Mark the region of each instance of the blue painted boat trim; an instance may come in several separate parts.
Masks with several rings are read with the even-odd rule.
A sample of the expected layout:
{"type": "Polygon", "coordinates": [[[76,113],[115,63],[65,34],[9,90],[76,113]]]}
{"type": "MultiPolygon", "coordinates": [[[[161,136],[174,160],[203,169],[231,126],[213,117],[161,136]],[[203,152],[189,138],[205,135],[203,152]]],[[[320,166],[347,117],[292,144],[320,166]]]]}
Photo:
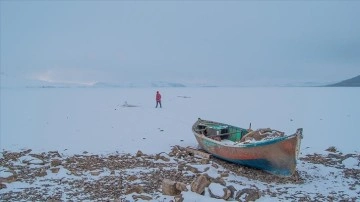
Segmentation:
{"type": "Polygon", "coordinates": [[[271,163],[268,160],[264,159],[260,159],[244,160],[232,159],[224,158],[224,157],[213,154],[213,156],[233,163],[250,167],[260,169],[265,171],[276,175],[287,176],[291,176],[292,174],[290,170],[288,169],[284,169],[274,168],[271,163]]]}

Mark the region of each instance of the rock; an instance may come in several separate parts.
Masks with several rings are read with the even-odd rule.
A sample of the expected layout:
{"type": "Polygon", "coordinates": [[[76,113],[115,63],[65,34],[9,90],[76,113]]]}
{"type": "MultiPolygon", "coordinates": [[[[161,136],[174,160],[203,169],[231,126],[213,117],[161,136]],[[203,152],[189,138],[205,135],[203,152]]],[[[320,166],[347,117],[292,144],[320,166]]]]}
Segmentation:
{"type": "Polygon", "coordinates": [[[237,194],[236,195],[235,199],[237,200],[244,195],[245,202],[246,201],[255,201],[260,198],[260,194],[258,190],[254,189],[247,188],[245,189],[239,190],[237,194]]]}
{"type": "Polygon", "coordinates": [[[326,151],[333,152],[333,153],[337,152],[337,151],[336,147],[332,146],[325,150],[326,151]]]}
{"type": "Polygon", "coordinates": [[[211,159],[202,158],[204,159],[201,159],[200,163],[203,164],[209,164],[210,160],[211,159]]]}
{"type": "Polygon", "coordinates": [[[219,167],[217,164],[213,163],[212,162],[212,167],[216,168],[217,170],[219,167]]]}
{"type": "MultiPolygon", "coordinates": [[[[345,178],[352,178],[357,180],[360,179],[360,169],[344,169],[344,172],[343,170],[345,178]]],[[[359,185],[359,183],[355,183],[354,185],[357,185],[355,184],[359,185]]]]}
{"type": "Polygon", "coordinates": [[[181,171],[190,171],[194,173],[200,173],[200,171],[198,169],[187,164],[187,165],[182,163],[178,165],[178,170],[181,171]]]}
{"type": "Polygon", "coordinates": [[[61,200],[53,199],[50,199],[46,200],[46,202],[61,202],[61,200]]]}
{"type": "Polygon", "coordinates": [[[231,195],[231,191],[228,188],[221,185],[217,183],[212,183],[208,188],[210,196],[213,198],[219,199],[223,199],[225,200],[229,199],[231,195]]]}
{"type": "Polygon", "coordinates": [[[228,190],[229,189],[231,193],[230,198],[234,198],[234,195],[237,190],[236,189],[233,185],[227,186],[228,190]]]}
{"type": "Polygon", "coordinates": [[[70,170],[71,174],[72,175],[77,176],[81,176],[82,174],[78,171],[74,170],[70,170]]]}
{"type": "Polygon", "coordinates": [[[145,195],[134,195],[131,197],[135,200],[139,199],[146,200],[152,200],[153,198],[149,196],[145,195]]]}
{"type": "Polygon", "coordinates": [[[58,173],[60,169],[61,168],[50,168],[51,172],[54,173],[58,173]]]}
{"type": "Polygon", "coordinates": [[[0,189],[3,189],[7,187],[5,184],[0,183],[0,189]]]}
{"type": "Polygon", "coordinates": [[[231,190],[227,189],[229,188],[224,188],[224,194],[222,198],[222,199],[227,200],[232,196],[232,194],[231,190]]]}
{"type": "Polygon", "coordinates": [[[134,175],[132,175],[128,177],[127,180],[129,181],[133,181],[138,179],[138,177],[134,175]]]}
{"type": "Polygon", "coordinates": [[[169,162],[171,160],[169,158],[162,156],[161,155],[160,159],[166,162],[169,162]]]}
{"type": "Polygon", "coordinates": [[[203,194],[205,190],[205,188],[209,186],[210,185],[209,176],[208,178],[207,174],[202,174],[200,175],[192,182],[191,187],[191,191],[194,192],[198,193],[199,194],[203,194]]]}
{"type": "Polygon", "coordinates": [[[185,169],[185,164],[178,164],[178,171],[184,171],[185,169]]]}
{"type": "Polygon", "coordinates": [[[196,149],[189,148],[185,148],[185,150],[189,156],[197,156],[203,158],[209,159],[211,155],[212,154],[210,154],[206,152],[200,151],[196,149]]]}
{"type": "Polygon", "coordinates": [[[49,151],[48,154],[49,154],[51,158],[55,158],[56,157],[61,158],[61,156],[58,151],[49,151]]]}
{"type": "Polygon", "coordinates": [[[199,173],[199,170],[196,168],[189,165],[187,165],[187,168],[189,169],[186,169],[191,171],[191,172],[195,173],[199,173]]]}
{"type": "Polygon", "coordinates": [[[136,193],[140,194],[144,192],[143,189],[144,188],[140,185],[135,185],[135,186],[128,188],[126,192],[125,193],[126,195],[129,194],[136,192],[136,193]]]}
{"type": "Polygon", "coordinates": [[[62,164],[61,160],[57,159],[53,159],[51,162],[51,167],[55,167],[61,165],[62,164]]]}
{"type": "Polygon", "coordinates": [[[229,175],[229,173],[227,172],[221,172],[220,175],[222,177],[228,177],[229,175]]]}
{"type": "Polygon", "coordinates": [[[184,200],[184,199],[181,194],[179,195],[174,197],[174,201],[177,202],[183,202],[184,200]]]}
{"type": "Polygon", "coordinates": [[[7,170],[9,171],[5,171],[1,172],[2,176],[1,178],[0,176],[0,183],[6,182],[4,183],[10,183],[16,181],[18,178],[18,176],[16,172],[12,170],[7,170]]]}
{"type": "Polygon", "coordinates": [[[159,155],[161,154],[157,154],[156,153],[155,160],[159,160],[160,159],[166,162],[169,162],[170,160],[170,159],[164,156],[159,155]]]}
{"type": "MultiPolygon", "coordinates": [[[[177,182],[173,181],[169,179],[164,179],[162,182],[162,193],[166,195],[174,196],[180,194],[181,192],[181,190],[177,189],[177,182]]],[[[180,186],[179,184],[178,186],[180,186]]]]}
{"type": "Polygon", "coordinates": [[[92,171],[89,173],[93,176],[97,176],[100,175],[100,171],[92,171]]]}
{"type": "Polygon", "coordinates": [[[43,169],[40,169],[37,173],[36,171],[35,176],[39,177],[43,177],[47,175],[47,174],[46,170],[42,168],[43,169]]]}
{"type": "Polygon", "coordinates": [[[237,170],[238,173],[243,173],[244,172],[244,168],[242,167],[238,167],[237,170]]]}
{"type": "Polygon", "coordinates": [[[21,162],[29,165],[45,165],[45,162],[41,159],[36,158],[38,157],[34,157],[31,159],[25,159],[21,162]]]}
{"type": "Polygon", "coordinates": [[[136,157],[140,157],[144,155],[142,152],[143,151],[138,150],[136,154],[136,157]]]}
{"type": "Polygon", "coordinates": [[[177,145],[173,147],[171,153],[170,151],[169,156],[176,156],[178,152],[179,153],[180,152],[179,145],[178,147],[177,145]]]}
{"type": "Polygon", "coordinates": [[[185,183],[179,182],[177,182],[176,185],[176,189],[180,191],[188,191],[188,190],[185,183]]]}
{"type": "Polygon", "coordinates": [[[212,179],[213,182],[220,184],[224,186],[226,186],[226,183],[224,179],[220,177],[216,177],[218,178],[212,179]]]}

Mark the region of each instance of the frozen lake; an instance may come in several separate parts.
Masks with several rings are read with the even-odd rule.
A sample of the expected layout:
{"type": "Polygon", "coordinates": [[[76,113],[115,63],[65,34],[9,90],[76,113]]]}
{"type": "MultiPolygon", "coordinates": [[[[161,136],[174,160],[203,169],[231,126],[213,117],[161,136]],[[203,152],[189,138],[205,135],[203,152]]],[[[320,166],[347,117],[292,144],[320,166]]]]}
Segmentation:
{"type": "Polygon", "coordinates": [[[149,153],[157,153],[163,151],[170,151],[172,145],[191,146],[197,146],[196,141],[191,131],[192,124],[199,118],[217,121],[247,128],[251,122],[253,129],[268,127],[283,131],[287,134],[293,133],[300,127],[304,129],[304,137],[301,147],[302,153],[313,152],[321,152],[330,146],[334,146],[344,152],[359,151],[360,134],[358,128],[360,121],[360,88],[283,87],[256,88],[248,87],[225,88],[217,88],[64,88],[31,88],[1,89],[1,137],[0,150],[16,150],[29,148],[34,150],[44,151],[55,150],[75,153],[84,151],[105,153],[118,151],[124,153],[134,153],[139,150],[149,153]],[[162,95],[163,109],[155,108],[155,94],[158,89],[162,95]],[[121,107],[125,102],[138,107],[121,107]]]}

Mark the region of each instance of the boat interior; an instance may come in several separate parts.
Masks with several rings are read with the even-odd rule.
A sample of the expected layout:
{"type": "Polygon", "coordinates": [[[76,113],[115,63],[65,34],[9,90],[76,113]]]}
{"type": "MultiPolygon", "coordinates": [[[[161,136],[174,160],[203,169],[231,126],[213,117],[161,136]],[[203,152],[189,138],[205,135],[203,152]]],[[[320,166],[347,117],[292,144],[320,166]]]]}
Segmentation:
{"type": "Polygon", "coordinates": [[[227,140],[229,140],[235,142],[239,142],[242,138],[244,136],[248,133],[248,130],[228,125],[224,125],[212,123],[205,123],[203,124],[201,123],[196,126],[195,130],[197,133],[205,135],[205,136],[218,141],[227,140]]]}
{"type": "Polygon", "coordinates": [[[267,128],[258,129],[253,131],[251,128],[245,129],[225,124],[200,120],[194,127],[194,131],[207,137],[215,140],[224,142],[225,141],[230,141],[238,143],[248,143],[254,141],[266,140],[284,136],[284,132],[267,128]]]}

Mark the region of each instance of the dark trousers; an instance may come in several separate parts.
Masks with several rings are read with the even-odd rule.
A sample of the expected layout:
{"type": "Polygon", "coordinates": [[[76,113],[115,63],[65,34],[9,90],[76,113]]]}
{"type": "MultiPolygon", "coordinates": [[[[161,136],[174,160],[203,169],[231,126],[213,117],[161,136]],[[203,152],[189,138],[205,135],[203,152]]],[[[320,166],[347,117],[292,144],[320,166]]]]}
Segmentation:
{"type": "Polygon", "coordinates": [[[157,109],[159,103],[160,107],[161,108],[162,108],[161,103],[161,101],[157,101],[156,103],[156,107],[157,109]]]}

